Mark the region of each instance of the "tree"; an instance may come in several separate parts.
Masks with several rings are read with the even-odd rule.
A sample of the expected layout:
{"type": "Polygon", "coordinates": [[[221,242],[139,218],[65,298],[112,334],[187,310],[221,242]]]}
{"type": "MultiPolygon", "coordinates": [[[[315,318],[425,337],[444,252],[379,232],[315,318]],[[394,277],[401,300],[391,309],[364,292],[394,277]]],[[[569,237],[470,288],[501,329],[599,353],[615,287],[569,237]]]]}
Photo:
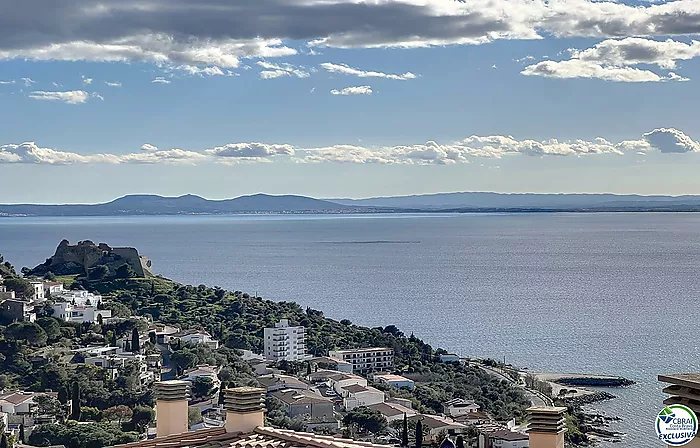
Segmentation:
{"type": "Polygon", "coordinates": [[[34,298],[35,291],[33,286],[27,280],[17,277],[12,277],[4,279],[4,285],[8,291],[14,291],[17,295],[26,299],[30,299],[34,298]]]}
{"type": "Polygon", "coordinates": [[[109,275],[109,268],[104,265],[99,265],[90,270],[88,277],[91,280],[99,281],[105,278],[109,275]]]}
{"type": "Polygon", "coordinates": [[[108,421],[112,421],[116,420],[120,425],[124,421],[132,418],[133,412],[128,406],[122,405],[118,405],[106,409],[102,412],[102,416],[104,420],[108,421]]]}
{"type": "Polygon", "coordinates": [[[406,413],[404,413],[402,432],[401,445],[401,447],[408,447],[409,443],[408,434],[408,422],[406,413]]]}
{"type": "Polygon", "coordinates": [[[356,425],[360,432],[370,432],[376,434],[387,428],[387,420],[380,412],[364,407],[357,407],[346,414],[343,421],[347,425],[356,425]]]}
{"type": "Polygon", "coordinates": [[[25,431],[24,424],[20,424],[19,429],[19,442],[22,444],[26,443],[25,442],[25,431]]]}
{"type": "Polygon", "coordinates": [[[103,324],[103,317],[101,313],[98,313],[97,316],[97,322],[101,327],[103,324]]]}
{"type": "Polygon", "coordinates": [[[62,386],[58,389],[58,399],[61,404],[66,405],[68,402],[68,392],[66,388],[62,386]]]}
{"type": "Polygon", "coordinates": [[[465,448],[464,445],[464,440],[462,435],[458,435],[456,441],[456,448],[465,448]]]}
{"type": "Polygon", "coordinates": [[[36,346],[42,346],[46,345],[47,339],[47,335],[43,328],[35,323],[31,322],[15,322],[5,328],[4,335],[6,340],[14,342],[25,341],[31,345],[36,346]]]}
{"type": "Polygon", "coordinates": [[[188,426],[190,427],[202,421],[202,417],[201,410],[197,407],[192,406],[188,407],[188,426]]]}
{"type": "Polygon", "coordinates": [[[63,406],[57,398],[47,395],[39,395],[34,398],[34,402],[36,403],[38,411],[40,415],[44,415],[56,418],[58,420],[63,420],[65,417],[65,411],[63,406]]]}
{"type": "Polygon", "coordinates": [[[97,422],[101,421],[102,417],[102,413],[99,409],[95,407],[83,406],[81,409],[81,421],[92,421],[97,422]]]}
{"type": "Polygon", "coordinates": [[[8,442],[7,437],[4,431],[3,431],[2,435],[0,438],[0,448],[8,448],[8,442]]]}
{"type": "Polygon", "coordinates": [[[51,282],[55,282],[57,279],[56,275],[52,272],[51,271],[47,271],[44,275],[44,279],[51,282]]]}
{"type": "Polygon", "coordinates": [[[115,347],[117,347],[117,340],[116,333],[114,332],[111,333],[110,342],[110,346],[115,347]]]}
{"type": "Polygon", "coordinates": [[[80,388],[80,384],[76,381],[74,381],[72,389],[72,398],[71,405],[72,407],[71,418],[76,421],[80,420],[81,411],[80,406],[80,395],[81,393],[80,388]]]}
{"type": "Polygon", "coordinates": [[[116,269],[115,274],[116,278],[125,279],[133,278],[136,277],[136,273],[133,269],[132,267],[125,263],[120,266],[116,269]]]}
{"type": "Polygon", "coordinates": [[[50,317],[42,317],[37,319],[36,323],[45,331],[48,341],[51,342],[58,340],[62,334],[60,328],[59,322],[55,319],[50,317]]]}
{"type": "Polygon", "coordinates": [[[199,376],[192,381],[192,392],[195,397],[200,398],[204,398],[210,396],[213,391],[214,387],[214,383],[211,377],[199,376]]]}
{"type": "Polygon", "coordinates": [[[416,425],[416,429],[415,438],[416,448],[420,448],[422,447],[423,437],[422,422],[419,420],[416,425]]]}
{"type": "Polygon", "coordinates": [[[133,328],[132,332],[131,341],[131,351],[134,353],[140,353],[139,333],[137,328],[133,328]]]}
{"type": "Polygon", "coordinates": [[[139,432],[143,433],[151,422],[155,419],[155,415],[154,411],[151,407],[145,406],[136,406],[133,410],[132,419],[132,423],[139,432]]]}

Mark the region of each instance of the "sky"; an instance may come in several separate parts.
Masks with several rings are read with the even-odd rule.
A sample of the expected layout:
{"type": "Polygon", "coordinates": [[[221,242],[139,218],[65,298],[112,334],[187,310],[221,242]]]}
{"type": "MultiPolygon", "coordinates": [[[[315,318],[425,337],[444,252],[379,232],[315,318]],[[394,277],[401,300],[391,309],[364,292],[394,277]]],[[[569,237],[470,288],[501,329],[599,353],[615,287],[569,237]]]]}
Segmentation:
{"type": "Polygon", "coordinates": [[[198,195],[217,200],[251,193],[300,194],[318,197],[363,197],[460,191],[700,194],[700,123],[697,110],[700,97],[700,4],[697,0],[654,1],[524,0],[121,0],[0,0],[0,203],[88,203],[108,201],[127,194],[198,195]]]}

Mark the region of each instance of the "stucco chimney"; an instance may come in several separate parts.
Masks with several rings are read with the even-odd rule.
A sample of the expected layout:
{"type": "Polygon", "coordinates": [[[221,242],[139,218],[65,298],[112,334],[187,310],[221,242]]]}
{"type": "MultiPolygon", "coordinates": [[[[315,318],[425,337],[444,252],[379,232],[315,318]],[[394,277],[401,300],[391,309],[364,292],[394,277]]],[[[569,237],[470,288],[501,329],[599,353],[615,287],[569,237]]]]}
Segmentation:
{"type": "Polygon", "coordinates": [[[529,424],[528,431],[530,448],[564,448],[565,419],[564,415],[566,407],[542,407],[531,407],[527,409],[529,417],[529,424]]]}
{"type": "Polygon", "coordinates": [[[224,407],[226,411],[226,421],[225,426],[226,432],[233,433],[251,433],[255,428],[264,426],[265,400],[266,390],[261,388],[247,387],[230,388],[224,391],[224,407]]]}
{"type": "MultiPolygon", "coordinates": [[[[663,392],[671,396],[663,401],[664,405],[680,404],[686,406],[692,410],[696,415],[700,415],[700,373],[687,373],[683,374],[658,375],[658,380],[669,385],[663,389],[663,392]]],[[[700,448],[700,436],[696,436],[688,443],[682,446],[689,448],[700,448]]]]}
{"type": "Polygon", "coordinates": [[[160,437],[188,432],[188,414],[189,382],[177,380],[170,380],[154,383],[154,393],[156,401],[156,428],[157,436],[160,437]]]}

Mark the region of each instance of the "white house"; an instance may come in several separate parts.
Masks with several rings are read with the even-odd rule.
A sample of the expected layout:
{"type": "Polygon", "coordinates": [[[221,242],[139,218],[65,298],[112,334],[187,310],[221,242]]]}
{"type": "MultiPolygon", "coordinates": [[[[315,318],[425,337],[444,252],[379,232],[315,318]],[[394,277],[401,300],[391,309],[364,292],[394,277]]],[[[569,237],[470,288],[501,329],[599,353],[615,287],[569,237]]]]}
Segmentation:
{"type": "Polygon", "coordinates": [[[386,418],[389,423],[394,422],[392,421],[403,420],[404,414],[408,417],[412,417],[418,413],[414,410],[406,407],[396,403],[385,402],[367,406],[368,408],[379,412],[386,418]]]}
{"type": "Polygon", "coordinates": [[[182,330],[178,327],[172,326],[165,324],[155,324],[150,326],[147,332],[148,334],[155,333],[156,337],[156,342],[159,344],[167,344],[169,341],[171,336],[180,332],[182,330]]]}
{"type": "Polygon", "coordinates": [[[328,369],[346,373],[353,373],[353,365],[346,361],[339,359],[329,357],[325,356],[310,358],[309,362],[315,363],[320,369],[328,369]]]}
{"type": "Polygon", "coordinates": [[[427,435],[424,439],[425,442],[431,442],[436,441],[438,436],[440,436],[442,432],[455,433],[461,433],[467,430],[467,426],[466,425],[456,422],[450,418],[433,415],[419,414],[408,418],[411,420],[420,420],[424,431],[427,435]]]}
{"type": "Polygon", "coordinates": [[[94,294],[84,290],[64,290],[52,295],[52,300],[56,302],[67,302],[82,306],[87,305],[98,305],[102,300],[102,296],[98,294],[94,294]]]}
{"type": "Polygon", "coordinates": [[[262,387],[266,388],[267,392],[270,393],[280,390],[288,389],[305,390],[310,389],[309,385],[295,377],[287,375],[277,374],[271,374],[258,377],[258,381],[262,387]]]}
{"type": "Polygon", "coordinates": [[[28,281],[32,286],[34,289],[34,300],[39,301],[41,301],[40,302],[45,300],[45,296],[44,283],[43,281],[35,280],[28,281]]]}
{"type": "Polygon", "coordinates": [[[55,295],[62,293],[64,291],[64,287],[62,283],[58,282],[44,282],[44,295],[46,296],[47,294],[52,297],[55,295]]]}
{"type": "Polygon", "coordinates": [[[443,412],[447,415],[453,417],[458,417],[477,412],[481,407],[477,404],[476,404],[474,400],[467,400],[459,398],[455,398],[443,403],[443,412]]]}
{"type": "Polygon", "coordinates": [[[198,344],[203,343],[207,345],[214,350],[219,348],[219,341],[215,339],[207,332],[203,330],[190,329],[171,334],[169,337],[170,341],[180,340],[184,343],[198,344]]]}
{"type": "Polygon", "coordinates": [[[290,326],[288,319],[282,319],[272,328],[264,328],[264,358],[277,361],[280,360],[294,361],[303,360],[308,357],[306,353],[305,330],[304,326],[290,326]]]}
{"type": "Polygon", "coordinates": [[[338,373],[327,375],[330,386],[334,389],[337,394],[342,395],[343,391],[343,388],[352,385],[357,385],[361,386],[366,387],[368,384],[366,379],[357,375],[352,374],[338,373]]]}
{"type": "Polygon", "coordinates": [[[388,385],[399,389],[406,388],[410,390],[414,390],[414,381],[399,375],[389,374],[383,374],[381,375],[374,375],[374,380],[388,385]]]}
{"type": "Polygon", "coordinates": [[[70,302],[57,302],[52,305],[53,309],[53,317],[69,322],[76,322],[80,323],[87,322],[97,322],[100,318],[106,319],[111,317],[111,310],[98,309],[96,304],[85,305],[74,305],[70,302]]]}
{"type": "Polygon", "coordinates": [[[0,393],[0,413],[7,413],[8,424],[23,424],[29,427],[34,426],[36,420],[39,416],[37,413],[37,406],[33,399],[40,395],[48,395],[56,397],[57,393],[37,392],[28,392],[16,391],[18,392],[0,393]]]}
{"type": "Polygon", "coordinates": [[[221,382],[218,377],[218,373],[220,372],[221,368],[217,366],[205,365],[200,365],[195,368],[186,370],[180,380],[192,382],[197,378],[210,378],[212,381],[214,389],[218,390],[221,386],[221,382]]]}
{"type": "Polygon", "coordinates": [[[385,398],[384,392],[370,386],[363,386],[355,384],[353,385],[346,386],[341,389],[341,395],[343,398],[343,406],[348,411],[361,406],[368,406],[384,402],[385,398]]]}
{"type": "Polygon", "coordinates": [[[460,362],[460,357],[456,354],[441,354],[440,357],[440,362],[444,363],[451,362],[460,362]]]}

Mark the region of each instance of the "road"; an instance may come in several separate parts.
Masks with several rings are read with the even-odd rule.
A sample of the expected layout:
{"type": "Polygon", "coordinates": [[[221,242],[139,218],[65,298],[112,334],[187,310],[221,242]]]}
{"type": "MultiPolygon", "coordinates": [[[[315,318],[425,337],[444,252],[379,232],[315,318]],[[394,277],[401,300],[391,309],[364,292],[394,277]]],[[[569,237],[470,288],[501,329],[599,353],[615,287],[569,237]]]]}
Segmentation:
{"type": "Polygon", "coordinates": [[[526,396],[530,401],[533,406],[550,406],[553,404],[552,400],[540,393],[526,388],[521,384],[516,382],[510,377],[496,370],[489,367],[483,365],[479,365],[479,367],[491,375],[500,379],[508,382],[512,384],[517,387],[521,388],[526,396]]]}

